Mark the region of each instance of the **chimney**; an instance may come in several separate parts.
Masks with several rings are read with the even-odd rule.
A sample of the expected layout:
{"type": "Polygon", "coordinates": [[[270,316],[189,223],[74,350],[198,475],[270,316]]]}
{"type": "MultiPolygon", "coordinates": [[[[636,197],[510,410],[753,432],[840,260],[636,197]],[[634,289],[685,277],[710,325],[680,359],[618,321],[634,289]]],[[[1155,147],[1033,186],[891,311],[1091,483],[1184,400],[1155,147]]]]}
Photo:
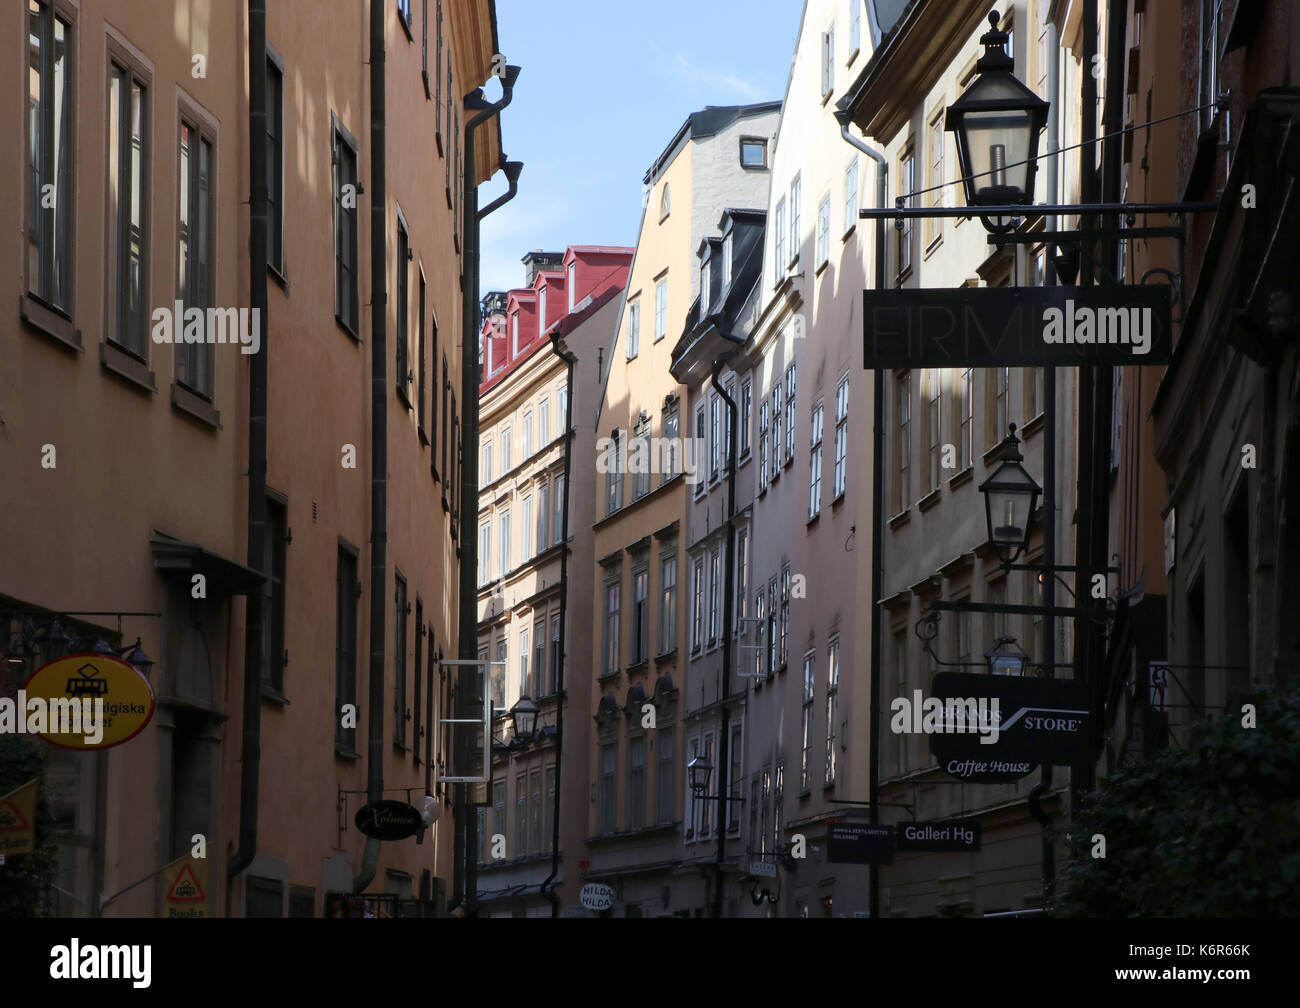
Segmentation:
{"type": "Polygon", "coordinates": [[[534,250],[525,254],[521,259],[525,268],[525,287],[531,287],[538,272],[545,270],[558,270],[562,268],[564,253],[550,252],[545,252],[541,250],[534,250]]]}

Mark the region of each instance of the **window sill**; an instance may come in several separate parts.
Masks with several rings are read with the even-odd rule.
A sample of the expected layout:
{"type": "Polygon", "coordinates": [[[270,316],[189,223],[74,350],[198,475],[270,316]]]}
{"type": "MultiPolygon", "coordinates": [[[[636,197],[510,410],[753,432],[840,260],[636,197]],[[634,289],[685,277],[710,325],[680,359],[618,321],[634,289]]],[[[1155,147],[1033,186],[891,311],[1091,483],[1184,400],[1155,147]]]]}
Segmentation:
{"type": "Polygon", "coordinates": [[[289,294],[289,280],[282,270],[268,261],[267,267],[268,273],[273,280],[283,291],[287,298],[289,294]]]}
{"type": "Polygon", "coordinates": [[[445,157],[444,145],[441,131],[439,128],[435,133],[435,139],[439,157],[445,157]]]}
{"type": "Polygon", "coordinates": [[[811,527],[815,523],[819,522],[821,512],[819,510],[816,512],[809,516],[806,521],[806,526],[811,527]]]}
{"type": "Polygon", "coordinates": [[[848,228],[842,235],[841,242],[846,243],[855,234],[856,228],[856,223],[848,228]]]}
{"type": "Polygon", "coordinates": [[[828,103],[834,92],[833,88],[824,93],[821,98],[821,103],[824,107],[828,103]]]}
{"type": "Polygon", "coordinates": [[[973,479],[973,465],[968,465],[948,480],[948,485],[950,490],[958,488],[973,479]]]}
{"type": "Polygon", "coordinates": [[[173,407],[215,430],[222,429],[219,411],[208,401],[174,381],[171,387],[171,402],[173,407]]]}
{"type": "Polygon", "coordinates": [[[352,339],[358,343],[362,342],[360,337],[356,330],[346,321],[339,315],[335,313],[335,319],[338,326],[352,339]]]}
{"type": "Polygon", "coordinates": [[[982,455],[982,461],[985,467],[989,467],[998,461],[998,457],[1001,451],[1001,443],[999,442],[985,449],[982,455]]]}
{"type": "Polygon", "coordinates": [[[290,702],[280,691],[269,685],[263,684],[261,688],[261,698],[265,701],[273,703],[282,706],[289,706],[290,702]]]}
{"type": "Polygon", "coordinates": [[[104,341],[101,345],[101,363],[102,367],[139,389],[148,392],[157,392],[154,373],[148,369],[147,365],[110,343],[104,341]]]}
{"type": "Polygon", "coordinates": [[[642,660],[632,662],[628,667],[627,671],[629,675],[635,673],[648,671],[648,659],[640,659],[642,660]]]}
{"type": "Polygon", "coordinates": [[[925,513],[938,503],[940,496],[940,488],[936,487],[918,500],[917,505],[918,511],[925,513]]]}
{"type": "Polygon", "coordinates": [[[601,673],[598,677],[598,683],[605,684],[616,681],[621,676],[621,670],[614,670],[601,673]]]}
{"type": "Polygon", "coordinates": [[[675,659],[677,655],[677,648],[673,646],[670,650],[662,652],[656,655],[654,659],[656,663],[662,662],[671,659],[675,659]]]}
{"type": "Polygon", "coordinates": [[[1043,429],[1045,422],[1045,412],[1040,411],[1036,416],[1026,422],[1019,432],[1023,440],[1043,429]]]}
{"type": "Polygon", "coordinates": [[[48,307],[30,295],[24,294],[20,299],[20,313],[22,320],[32,328],[68,349],[80,352],[84,350],[80,330],[66,317],[56,310],[48,307]]]}
{"type": "Polygon", "coordinates": [[[891,529],[896,529],[910,521],[910,506],[887,520],[891,529]]]}
{"type": "Polygon", "coordinates": [[[427,69],[422,71],[422,79],[424,88],[426,95],[426,100],[432,100],[432,92],[430,86],[430,79],[427,69]]]}
{"type": "Polygon", "coordinates": [[[825,259],[816,267],[814,275],[819,276],[826,270],[829,264],[829,260],[825,259]]]}
{"type": "MultiPolygon", "coordinates": [[[[430,442],[422,423],[418,427],[418,437],[423,448],[429,446],[430,442]]],[[[436,480],[436,471],[433,476],[436,480]]]]}
{"type": "Polygon", "coordinates": [[[931,239],[931,240],[926,246],[923,253],[923,258],[928,260],[943,243],[943,234],[941,232],[931,239]]]}
{"type": "Polygon", "coordinates": [[[802,800],[810,798],[811,794],[811,788],[805,788],[799,792],[798,797],[801,801],[802,800]]]}
{"type": "Polygon", "coordinates": [[[846,495],[844,491],[842,491],[832,499],[831,504],[832,510],[838,510],[844,503],[846,495]]]}
{"type": "Polygon", "coordinates": [[[348,748],[343,744],[335,741],[335,757],[353,762],[359,762],[362,758],[360,754],[348,748]]]}
{"type": "Polygon", "coordinates": [[[453,204],[452,195],[450,186],[446,186],[444,191],[448,209],[453,209],[453,204]]]}
{"type": "Polygon", "coordinates": [[[895,279],[895,286],[901,286],[912,275],[913,269],[911,265],[908,265],[897,273],[895,279]]]}
{"type": "Polygon", "coordinates": [[[410,25],[404,15],[399,8],[398,15],[399,23],[403,29],[407,37],[409,42],[413,42],[413,34],[410,25]]]}
{"type": "Polygon", "coordinates": [[[400,382],[395,385],[395,390],[398,396],[404,404],[408,412],[412,409],[412,404],[408,393],[405,386],[410,382],[400,382]]]}

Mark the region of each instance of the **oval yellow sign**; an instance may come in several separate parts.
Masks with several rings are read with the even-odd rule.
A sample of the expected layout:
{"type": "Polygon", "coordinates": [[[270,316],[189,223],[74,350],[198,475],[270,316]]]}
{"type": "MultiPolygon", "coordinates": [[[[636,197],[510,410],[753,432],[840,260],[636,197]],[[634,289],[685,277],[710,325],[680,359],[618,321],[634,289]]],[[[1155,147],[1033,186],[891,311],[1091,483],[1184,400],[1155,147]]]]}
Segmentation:
{"type": "Polygon", "coordinates": [[[100,654],[77,654],[55,660],[36,670],[19,693],[16,706],[5,712],[2,705],[13,701],[0,701],[0,730],[5,730],[6,713],[15,722],[8,730],[36,734],[55,745],[74,750],[106,749],[126,742],[143,730],[150,720],[155,708],[155,700],[151,684],[135,667],[118,659],[100,654]]]}

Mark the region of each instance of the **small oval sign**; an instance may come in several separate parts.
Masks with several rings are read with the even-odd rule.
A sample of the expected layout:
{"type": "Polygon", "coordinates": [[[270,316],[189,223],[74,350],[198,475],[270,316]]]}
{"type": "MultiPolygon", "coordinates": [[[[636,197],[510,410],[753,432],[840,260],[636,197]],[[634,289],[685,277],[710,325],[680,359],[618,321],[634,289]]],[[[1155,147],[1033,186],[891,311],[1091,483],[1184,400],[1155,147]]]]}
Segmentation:
{"type": "Polygon", "coordinates": [[[589,883],[583,887],[580,893],[580,903],[586,908],[598,911],[610,909],[613,905],[614,893],[610,887],[601,884],[589,883]]]}
{"type": "Polygon", "coordinates": [[[20,692],[14,714],[26,726],[22,729],[39,735],[52,744],[77,751],[105,749],[122,744],[139,734],[149,722],[155,709],[155,700],[151,684],[134,666],[109,656],[91,653],[67,656],[48,663],[35,671],[20,692]]]}
{"type": "Polygon", "coordinates": [[[357,811],[355,818],[355,824],[360,831],[367,836],[386,841],[400,840],[415,835],[424,824],[419,812],[409,804],[394,800],[382,800],[364,806],[357,811]]]}

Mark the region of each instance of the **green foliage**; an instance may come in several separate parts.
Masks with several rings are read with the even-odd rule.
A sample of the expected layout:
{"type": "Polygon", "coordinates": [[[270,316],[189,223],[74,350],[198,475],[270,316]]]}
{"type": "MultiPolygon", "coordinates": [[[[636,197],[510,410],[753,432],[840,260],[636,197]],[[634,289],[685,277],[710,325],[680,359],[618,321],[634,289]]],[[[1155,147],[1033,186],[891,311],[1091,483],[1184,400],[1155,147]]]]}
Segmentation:
{"type": "Polygon", "coordinates": [[[1206,917],[1271,917],[1300,915],[1300,704],[1300,690],[1280,696],[1252,695],[1241,700],[1256,705],[1257,727],[1243,728],[1239,705],[1203,724],[1202,745],[1193,751],[1167,750],[1149,761],[1117,772],[1091,796],[1071,830],[1070,859],[1061,879],[1058,913],[1077,916],[1206,917]],[[1106,858],[1091,857],[1092,835],[1105,835],[1106,858]]]}
{"type": "MultiPolygon", "coordinates": [[[[35,849],[33,853],[10,855],[0,870],[0,918],[44,916],[47,893],[57,874],[57,849],[52,841],[50,828],[51,816],[46,789],[42,786],[38,793],[35,818],[35,849]]],[[[0,795],[6,794],[36,777],[42,777],[47,755],[44,744],[31,736],[0,733],[0,795]]]]}

